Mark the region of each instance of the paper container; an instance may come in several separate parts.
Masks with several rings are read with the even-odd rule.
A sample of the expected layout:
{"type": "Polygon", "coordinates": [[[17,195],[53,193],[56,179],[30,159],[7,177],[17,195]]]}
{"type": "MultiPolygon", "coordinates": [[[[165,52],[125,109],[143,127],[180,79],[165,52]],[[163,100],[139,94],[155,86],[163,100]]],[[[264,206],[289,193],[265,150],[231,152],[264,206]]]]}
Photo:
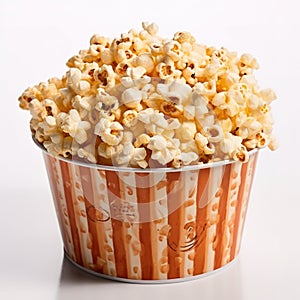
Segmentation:
{"type": "Polygon", "coordinates": [[[120,168],[82,163],[51,156],[47,151],[43,152],[64,245],[66,255],[74,264],[87,271],[97,275],[123,281],[143,282],[165,282],[191,279],[218,269],[233,261],[239,252],[247,208],[258,152],[254,149],[250,156],[249,162],[243,164],[239,162],[225,161],[205,165],[189,166],[178,169],[169,168],[151,169],[120,168]]]}

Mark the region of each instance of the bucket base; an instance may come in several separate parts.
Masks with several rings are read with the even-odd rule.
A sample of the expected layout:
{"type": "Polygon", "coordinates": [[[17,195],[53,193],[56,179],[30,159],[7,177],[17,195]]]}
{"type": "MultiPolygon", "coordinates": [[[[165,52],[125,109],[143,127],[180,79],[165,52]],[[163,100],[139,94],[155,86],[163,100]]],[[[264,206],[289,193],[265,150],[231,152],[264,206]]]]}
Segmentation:
{"type": "Polygon", "coordinates": [[[130,279],[113,276],[102,274],[89,269],[82,266],[77,263],[71,259],[68,255],[64,249],[64,254],[68,261],[76,267],[94,276],[95,276],[110,280],[117,281],[125,283],[148,284],[164,284],[189,281],[200,279],[209,276],[213,275],[228,268],[229,267],[237,261],[239,255],[236,256],[232,261],[221,267],[215,270],[210,271],[199,275],[189,276],[191,277],[180,278],[161,280],[144,280],[130,279]]]}

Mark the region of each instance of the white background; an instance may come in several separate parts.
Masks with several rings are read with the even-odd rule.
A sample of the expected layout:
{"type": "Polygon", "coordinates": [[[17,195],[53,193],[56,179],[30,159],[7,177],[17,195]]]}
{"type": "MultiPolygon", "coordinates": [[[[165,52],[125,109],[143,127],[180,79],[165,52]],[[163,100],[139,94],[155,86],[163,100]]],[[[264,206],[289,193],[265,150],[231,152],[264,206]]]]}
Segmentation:
{"type": "Polygon", "coordinates": [[[299,132],[300,110],[300,46],[299,37],[300,29],[298,1],[287,0],[215,1],[176,1],[91,1],[87,0],[77,1],[28,1],[0,0],[0,67],[1,101],[0,116],[1,128],[0,167],[1,171],[0,192],[0,218],[1,222],[0,237],[0,299],[175,299],[228,299],[233,300],[266,299],[300,299],[300,244],[299,240],[300,218],[299,132]],[[280,149],[274,153],[268,150],[261,151],[256,176],[250,201],[240,256],[234,264],[217,274],[191,282],[167,285],[133,285],[109,281],[90,276],[76,269],[63,259],[62,244],[40,151],[31,141],[29,126],[29,113],[19,110],[17,99],[24,89],[54,76],[60,76],[66,71],[65,62],[80,49],[88,47],[89,39],[94,33],[114,37],[133,28],[141,28],[141,21],[155,21],[160,27],[160,36],[171,37],[176,31],[185,30],[192,32],[199,42],[219,47],[223,46],[240,53],[249,52],[257,58],[261,68],[256,74],[261,87],[272,87],[279,97],[273,104],[273,111],[276,122],[275,132],[280,142],[280,149]]]}

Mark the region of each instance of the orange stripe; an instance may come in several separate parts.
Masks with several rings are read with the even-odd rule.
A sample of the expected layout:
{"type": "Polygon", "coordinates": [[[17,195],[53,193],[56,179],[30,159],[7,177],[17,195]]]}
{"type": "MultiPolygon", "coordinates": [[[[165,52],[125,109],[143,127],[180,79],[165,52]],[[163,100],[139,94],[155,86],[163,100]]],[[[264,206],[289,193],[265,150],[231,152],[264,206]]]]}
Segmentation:
{"type": "MultiPolygon", "coordinates": [[[[150,197],[150,187],[144,188],[136,188],[137,199],[138,203],[143,205],[138,205],[139,212],[140,226],[139,232],[140,240],[142,247],[141,254],[140,252],[141,265],[142,279],[146,280],[149,279],[153,279],[153,271],[152,252],[151,229],[151,222],[143,222],[143,220],[150,220],[150,210],[149,206],[144,204],[149,204],[151,200],[150,197]]],[[[141,186],[138,181],[148,181],[144,186],[149,186],[149,173],[148,176],[143,177],[144,173],[136,173],[136,178],[137,186],[141,186]]]]}
{"type": "Polygon", "coordinates": [[[120,192],[119,178],[117,173],[114,171],[105,171],[106,177],[106,181],[108,192],[108,198],[112,217],[111,220],[113,232],[113,241],[114,249],[115,261],[117,276],[123,278],[128,278],[127,270],[126,255],[124,243],[123,230],[123,223],[121,220],[114,218],[119,214],[121,197],[120,192]]]}
{"type": "Polygon", "coordinates": [[[184,190],[182,187],[181,178],[180,179],[181,172],[171,172],[167,174],[167,197],[169,214],[168,215],[168,223],[170,226],[170,230],[168,236],[168,259],[169,267],[168,278],[171,279],[183,277],[181,275],[182,256],[179,250],[180,248],[180,233],[184,228],[180,228],[181,224],[182,215],[181,210],[181,205],[185,199],[182,199],[184,190]],[[175,206],[177,209],[173,210],[175,206]]]}
{"type": "Polygon", "coordinates": [[[224,230],[225,230],[225,226],[226,210],[228,198],[228,194],[230,178],[231,168],[231,164],[229,164],[225,166],[225,170],[221,185],[221,192],[222,192],[219,203],[218,214],[218,221],[216,231],[215,258],[214,265],[214,269],[220,268],[222,265],[222,261],[224,249],[224,246],[222,242],[222,238],[225,233],[224,230]]]}
{"type": "Polygon", "coordinates": [[[70,222],[71,232],[73,240],[75,254],[76,258],[76,262],[79,264],[83,264],[81,252],[80,242],[78,230],[81,230],[77,228],[76,223],[75,214],[73,204],[73,199],[71,187],[72,185],[70,176],[68,168],[68,163],[61,161],[60,160],[60,164],[63,180],[64,191],[67,205],[67,209],[70,222]]]}
{"type": "Polygon", "coordinates": [[[198,241],[197,246],[195,250],[194,267],[194,275],[198,275],[204,273],[205,260],[205,256],[206,236],[208,227],[207,224],[207,201],[205,201],[206,205],[203,207],[201,207],[201,202],[203,202],[203,197],[206,198],[208,197],[207,191],[207,187],[209,179],[210,173],[210,168],[206,168],[202,170],[199,170],[198,183],[196,199],[197,199],[197,208],[196,219],[197,237],[198,241]],[[205,190],[207,192],[204,194],[205,190]]]}

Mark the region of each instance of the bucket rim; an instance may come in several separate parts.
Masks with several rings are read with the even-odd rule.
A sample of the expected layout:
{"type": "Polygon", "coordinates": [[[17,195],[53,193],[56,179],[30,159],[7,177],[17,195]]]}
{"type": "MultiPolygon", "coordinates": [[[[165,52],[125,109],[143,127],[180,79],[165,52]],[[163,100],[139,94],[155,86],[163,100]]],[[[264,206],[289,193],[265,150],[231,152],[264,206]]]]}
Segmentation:
{"type": "MultiPolygon", "coordinates": [[[[45,149],[41,143],[40,143],[32,136],[34,143],[42,150],[44,155],[47,155],[57,159],[68,163],[90,168],[103,170],[106,171],[135,172],[133,173],[155,173],[166,172],[164,173],[173,172],[196,171],[203,169],[213,168],[230,164],[236,163],[240,162],[230,159],[222,160],[209,163],[199,163],[199,164],[183,166],[179,168],[166,167],[156,168],[146,168],[146,169],[130,167],[120,166],[114,166],[91,163],[74,159],[70,159],[60,156],[56,156],[50,153],[45,149]]],[[[251,156],[258,152],[261,148],[255,148],[249,151],[249,155],[251,156]]]]}

